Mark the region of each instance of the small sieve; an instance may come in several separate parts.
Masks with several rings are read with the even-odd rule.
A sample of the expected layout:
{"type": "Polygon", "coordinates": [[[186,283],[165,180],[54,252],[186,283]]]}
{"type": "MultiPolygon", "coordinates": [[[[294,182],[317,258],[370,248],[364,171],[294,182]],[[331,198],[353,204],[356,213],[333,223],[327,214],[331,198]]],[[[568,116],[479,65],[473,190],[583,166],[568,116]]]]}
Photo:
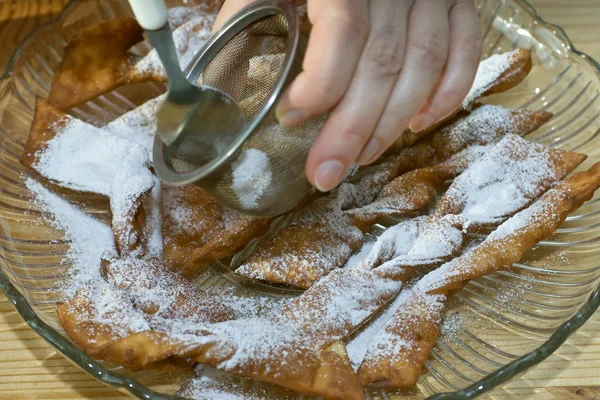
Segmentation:
{"type": "MultiPolygon", "coordinates": [[[[233,135],[219,137],[217,143],[211,146],[212,151],[192,157],[175,153],[157,136],[154,145],[154,168],[160,179],[167,184],[178,186],[194,184],[209,192],[224,204],[246,214],[265,217],[278,215],[290,210],[300,203],[312,189],[304,173],[308,152],[326,116],[313,118],[292,129],[286,129],[279,125],[275,117],[275,105],[286,88],[301,70],[310,28],[305,18],[301,18],[302,12],[286,0],[259,0],[241,10],[220,27],[194,56],[184,73],[188,80],[197,84],[214,88],[228,95],[243,111],[248,124],[233,135]]],[[[200,138],[203,132],[196,132],[200,138]]]]}

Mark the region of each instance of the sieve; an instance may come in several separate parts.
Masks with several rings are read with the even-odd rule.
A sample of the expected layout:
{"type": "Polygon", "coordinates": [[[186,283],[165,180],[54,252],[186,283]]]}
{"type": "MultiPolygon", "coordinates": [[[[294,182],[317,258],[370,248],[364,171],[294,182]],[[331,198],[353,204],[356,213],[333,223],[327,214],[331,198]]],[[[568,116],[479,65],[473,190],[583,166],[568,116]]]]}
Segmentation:
{"type": "MultiPolygon", "coordinates": [[[[239,11],[214,32],[204,45],[194,56],[183,73],[188,82],[224,93],[242,111],[245,121],[233,134],[230,130],[214,139],[192,125],[185,133],[195,135],[200,142],[212,141],[208,147],[213,151],[199,151],[195,154],[169,146],[160,133],[155,138],[153,153],[154,169],[159,178],[167,184],[177,186],[195,184],[210,193],[226,206],[249,215],[267,217],[279,215],[294,208],[308,195],[312,188],[305,176],[305,164],[309,150],[320,128],[325,120],[325,116],[315,117],[292,129],[283,128],[275,119],[275,105],[286,88],[301,70],[310,28],[305,18],[301,18],[305,9],[297,9],[287,0],[258,0],[239,11]]],[[[203,114],[193,117],[199,121],[212,116],[203,114]]],[[[230,123],[236,123],[234,114],[230,123]]]]}

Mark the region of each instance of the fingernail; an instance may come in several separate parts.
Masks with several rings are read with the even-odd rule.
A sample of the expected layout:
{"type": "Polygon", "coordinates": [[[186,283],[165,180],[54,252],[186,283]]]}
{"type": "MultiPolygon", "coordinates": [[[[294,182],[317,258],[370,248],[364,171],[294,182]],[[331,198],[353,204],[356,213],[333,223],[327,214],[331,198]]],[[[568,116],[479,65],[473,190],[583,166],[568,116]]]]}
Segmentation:
{"type": "Polygon", "coordinates": [[[335,188],[341,181],[345,173],[346,169],[345,165],[341,162],[337,160],[329,160],[320,164],[315,175],[315,185],[318,190],[322,192],[326,192],[335,188]]]}
{"type": "Polygon", "coordinates": [[[419,132],[424,130],[431,126],[435,121],[431,115],[425,113],[423,114],[419,114],[414,117],[409,124],[409,128],[414,132],[419,132]]]}
{"type": "Polygon", "coordinates": [[[381,147],[379,142],[380,141],[374,138],[371,138],[360,154],[357,160],[357,164],[361,165],[365,165],[371,163],[380,151],[381,147]]]}
{"type": "Polygon", "coordinates": [[[305,113],[301,111],[296,109],[292,109],[286,110],[282,107],[278,107],[276,110],[276,117],[282,127],[287,128],[292,128],[300,124],[308,119],[308,117],[305,113]]]}

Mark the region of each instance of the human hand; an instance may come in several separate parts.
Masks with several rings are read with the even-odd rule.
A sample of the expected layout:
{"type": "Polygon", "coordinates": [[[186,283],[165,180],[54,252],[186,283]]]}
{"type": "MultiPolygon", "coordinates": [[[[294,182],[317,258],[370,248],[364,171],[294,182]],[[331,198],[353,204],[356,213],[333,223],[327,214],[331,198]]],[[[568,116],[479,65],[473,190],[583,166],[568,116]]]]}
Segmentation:
{"type": "MultiPolygon", "coordinates": [[[[301,72],[286,91],[276,110],[280,125],[290,128],[312,117],[329,112],[329,117],[319,133],[307,159],[306,174],[313,186],[322,191],[329,191],[338,185],[352,164],[366,165],[376,160],[408,127],[415,132],[420,131],[449,115],[459,107],[472,85],[479,63],[481,48],[481,32],[480,23],[472,0],[308,0],[308,16],[312,24],[312,30],[301,72]]],[[[227,0],[217,19],[217,25],[253,0],[227,0]]]]}

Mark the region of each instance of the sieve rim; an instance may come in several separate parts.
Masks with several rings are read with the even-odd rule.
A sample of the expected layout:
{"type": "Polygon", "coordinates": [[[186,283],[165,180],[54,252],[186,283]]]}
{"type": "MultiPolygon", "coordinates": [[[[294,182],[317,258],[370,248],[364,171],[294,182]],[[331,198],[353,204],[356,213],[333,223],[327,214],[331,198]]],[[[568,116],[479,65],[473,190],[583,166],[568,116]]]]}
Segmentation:
{"type": "Polygon", "coordinates": [[[299,54],[300,30],[299,18],[296,8],[288,0],[258,0],[239,11],[217,29],[194,56],[184,71],[184,75],[190,82],[194,83],[213,59],[225,46],[229,41],[253,23],[270,16],[281,15],[286,19],[288,26],[287,48],[281,70],[270,92],[267,96],[264,104],[235,141],[228,148],[225,152],[199,168],[186,172],[177,172],[173,167],[169,150],[158,134],[155,136],[153,148],[154,169],[159,178],[164,182],[173,186],[181,186],[189,184],[196,184],[202,187],[202,181],[209,181],[209,177],[218,175],[222,167],[226,166],[232,162],[243,145],[258,129],[282,94],[290,77],[292,69],[299,54]]]}

